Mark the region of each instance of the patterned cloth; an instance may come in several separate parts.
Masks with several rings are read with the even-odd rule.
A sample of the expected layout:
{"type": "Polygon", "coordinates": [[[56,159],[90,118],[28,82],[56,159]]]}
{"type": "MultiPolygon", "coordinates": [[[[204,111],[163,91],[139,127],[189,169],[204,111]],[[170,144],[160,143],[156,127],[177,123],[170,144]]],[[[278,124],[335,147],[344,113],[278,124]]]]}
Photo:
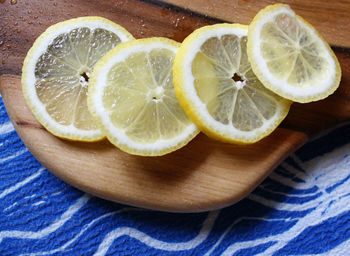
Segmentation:
{"type": "Polygon", "coordinates": [[[89,195],[71,187],[51,174],[31,155],[15,132],[0,97],[0,255],[177,255],[326,255],[350,255],[350,125],[343,126],[314,141],[310,142],[280,165],[249,197],[233,206],[217,211],[193,214],[174,214],[145,210],[109,202],[89,195]]]}

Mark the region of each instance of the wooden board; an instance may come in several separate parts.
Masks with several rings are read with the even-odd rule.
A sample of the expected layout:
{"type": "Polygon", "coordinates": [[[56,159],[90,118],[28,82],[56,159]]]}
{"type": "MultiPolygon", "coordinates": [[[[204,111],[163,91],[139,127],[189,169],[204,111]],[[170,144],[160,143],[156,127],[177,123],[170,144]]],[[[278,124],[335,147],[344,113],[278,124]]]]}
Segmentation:
{"type": "MultiPolygon", "coordinates": [[[[20,78],[22,62],[28,50],[36,38],[49,26],[60,21],[79,16],[96,15],[108,18],[125,27],[136,37],[165,36],[180,42],[195,29],[205,25],[216,23],[226,18],[220,15],[233,10],[231,1],[218,0],[206,1],[193,0],[170,2],[190,8],[197,13],[207,14],[207,16],[196,14],[156,1],[119,0],[119,1],[66,0],[46,1],[34,0],[18,1],[14,5],[8,0],[0,0],[0,90],[8,112],[17,132],[34,156],[53,173],[70,184],[90,193],[117,202],[159,210],[182,212],[192,212],[210,210],[226,206],[236,202],[248,194],[287,156],[306,141],[306,135],[292,130],[302,131],[312,136],[350,118],[350,52],[348,48],[349,37],[347,30],[340,26],[333,26],[338,30],[334,33],[323,27],[330,27],[334,24],[350,24],[350,19],[344,16],[350,9],[348,5],[335,4],[320,0],[316,10],[320,9],[320,20],[311,21],[316,27],[325,29],[326,33],[325,37],[338,47],[334,48],[342,67],[343,75],[341,86],[334,95],[322,101],[309,104],[293,104],[289,115],[282,125],[285,129],[279,128],[271,135],[259,143],[248,146],[235,146],[214,141],[201,134],[183,149],[162,157],[138,157],[129,155],[119,150],[106,141],[95,143],[81,143],[64,141],[49,134],[33,117],[24,102],[20,86],[20,78]],[[323,14],[337,17],[328,20],[326,25],[323,14]],[[203,6],[215,6],[209,11],[203,11],[203,6]]],[[[239,7],[243,10],[234,12],[235,19],[226,20],[247,22],[254,16],[257,6],[264,5],[272,1],[239,1],[239,7]]],[[[315,3],[293,1],[293,7],[310,10],[315,3]]],[[[302,16],[308,20],[315,16],[305,12],[302,16]]]]}
{"type": "Polygon", "coordinates": [[[173,153],[160,157],[141,157],[130,155],[121,151],[105,140],[98,143],[80,143],[61,140],[47,132],[36,120],[26,105],[21,91],[20,76],[2,76],[0,82],[0,89],[10,117],[20,137],[37,159],[57,176],[76,187],[95,195],[118,202],[159,210],[179,212],[195,212],[216,209],[235,203],[253,190],[286,156],[305,142],[307,138],[305,134],[284,129],[279,129],[270,136],[259,143],[248,146],[239,146],[217,142],[201,134],[192,141],[185,147],[173,153]]]}

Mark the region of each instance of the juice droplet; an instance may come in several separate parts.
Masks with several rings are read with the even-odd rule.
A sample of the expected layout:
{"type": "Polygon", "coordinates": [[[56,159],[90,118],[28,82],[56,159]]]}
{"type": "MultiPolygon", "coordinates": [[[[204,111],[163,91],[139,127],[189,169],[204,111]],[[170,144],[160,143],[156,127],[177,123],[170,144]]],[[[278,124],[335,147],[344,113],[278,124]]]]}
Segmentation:
{"type": "Polygon", "coordinates": [[[0,45],[1,47],[4,43],[4,41],[0,40],[0,45]]]}
{"type": "Polygon", "coordinates": [[[17,4],[17,0],[11,0],[10,3],[12,5],[13,5],[17,4]]]}

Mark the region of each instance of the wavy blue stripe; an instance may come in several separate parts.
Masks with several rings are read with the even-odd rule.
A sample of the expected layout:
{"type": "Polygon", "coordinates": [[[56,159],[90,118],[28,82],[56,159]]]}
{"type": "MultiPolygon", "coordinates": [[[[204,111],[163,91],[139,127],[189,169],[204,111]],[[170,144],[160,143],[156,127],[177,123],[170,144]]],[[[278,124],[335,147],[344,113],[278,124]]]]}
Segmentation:
{"type": "Polygon", "coordinates": [[[267,191],[259,187],[253,192],[268,198],[277,202],[281,202],[298,204],[302,204],[306,202],[308,202],[317,198],[322,195],[322,192],[317,193],[313,195],[301,197],[300,196],[286,195],[288,194],[285,195],[273,192],[267,191]]]}
{"type": "Polygon", "coordinates": [[[295,154],[303,161],[308,161],[318,156],[323,155],[332,151],[335,149],[345,145],[350,142],[350,132],[349,134],[350,127],[350,123],[332,131],[327,135],[308,143],[298,150],[295,154]]]}
{"type": "Polygon", "coordinates": [[[1,94],[0,95],[0,124],[10,121],[9,117],[8,117],[5,106],[2,99],[1,94]]]}
{"type": "Polygon", "coordinates": [[[12,132],[3,134],[0,134],[0,142],[1,140],[0,149],[0,158],[3,158],[9,156],[18,151],[25,148],[25,146],[17,135],[15,131],[12,132]]]}
{"type": "Polygon", "coordinates": [[[297,195],[310,194],[316,193],[319,189],[316,185],[314,185],[311,187],[306,189],[302,189],[296,188],[289,186],[283,184],[269,178],[267,178],[261,185],[262,187],[279,192],[286,193],[293,195],[297,195]]]}
{"type": "Polygon", "coordinates": [[[0,179],[0,191],[4,190],[18,182],[19,182],[24,178],[29,176],[35,172],[37,170],[42,167],[40,163],[35,160],[29,152],[25,152],[17,157],[13,160],[0,163],[1,172],[4,178],[5,177],[7,178],[5,179],[0,179]]]}
{"type": "Polygon", "coordinates": [[[325,190],[327,191],[325,192],[330,193],[337,188],[342,185],[346,182],[350,180],[350,173],[349,175],[345,177],[345,178],[333,185],[332,185],[325,190]]]}
{"type": "Polygon", "coordinates": [[[264,251],[272,245],[276,243],[274,242],[269,242],[261,244],[258,245],[247,249],[243,249],[236,252],[233,256],[250,255],[255,255],[263,253],[264,251]]]}
{"type": "Polygon", "coordinates": [[[281,249],[275,252],[274,256],[281,255],[285,255],[291,251],[295,252],[295,255],[306,254],[315,254],[324,253],[328,251],[336,246],[349,239],[350,235],[350,211],[346,211],[339,215],[332,218],[330,218],[318,225],[308,227],[299,235],[290,241],[289,241],[287,245],[281,249]]]}

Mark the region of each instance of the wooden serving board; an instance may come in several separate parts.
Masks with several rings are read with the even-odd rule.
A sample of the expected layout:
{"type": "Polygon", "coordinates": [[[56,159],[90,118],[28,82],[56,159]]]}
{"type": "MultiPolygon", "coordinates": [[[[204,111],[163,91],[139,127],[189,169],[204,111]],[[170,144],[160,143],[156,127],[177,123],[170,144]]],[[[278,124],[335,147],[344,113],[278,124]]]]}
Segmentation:
{"type": "Polygon", "coordinates": [[[341,64],[343,76],[340,88],[333,95],[322,101],[308,104],[293,104],[289,115],[280,128],[260,142],[247,146],[230,145],[214,141],[201,134],[185,147],[175,152],[162,157],[139,157],[126,154],[113,146],[106,140],[96,143],[69,142],[55,137],[46,131],[35,119],[24,102],[20,83],[21,67],[25,56],[35,39],[50,25],[70,18],[91,15],[103,16],[125,27],[137,38],[155,36],[165,36],[180,42],[196,28],[225,20],[242,22],[247,24],[261,7],[271,3],[271,1],[252,1],[198,0],[184,1],[167,0],[167,2],[180,5],[176,8],[166,3],[155,1],[124,0],[116,1],[103,0],[99,1],[58,0],[54,1],[26,0],[16,1],[0,0],[0,90],[9,115],[19,135],[35,157],[55,175],[76,187],[95,195],[118,202],[153,209],[178,212],[195,212],[216,209],[235,203],[251,192],[281,161],[305,142],[307,138],[350,118],[350,70],[349,29],[350,19],[347,14],[350,9],[350,5],[342,2],[333,3],[325,1],[289,1],[297,12],[320,30],[327,40],[336,46],[334,50],[341,64]],[[318,16],[313,15],[317,10],[318,16]]]}

